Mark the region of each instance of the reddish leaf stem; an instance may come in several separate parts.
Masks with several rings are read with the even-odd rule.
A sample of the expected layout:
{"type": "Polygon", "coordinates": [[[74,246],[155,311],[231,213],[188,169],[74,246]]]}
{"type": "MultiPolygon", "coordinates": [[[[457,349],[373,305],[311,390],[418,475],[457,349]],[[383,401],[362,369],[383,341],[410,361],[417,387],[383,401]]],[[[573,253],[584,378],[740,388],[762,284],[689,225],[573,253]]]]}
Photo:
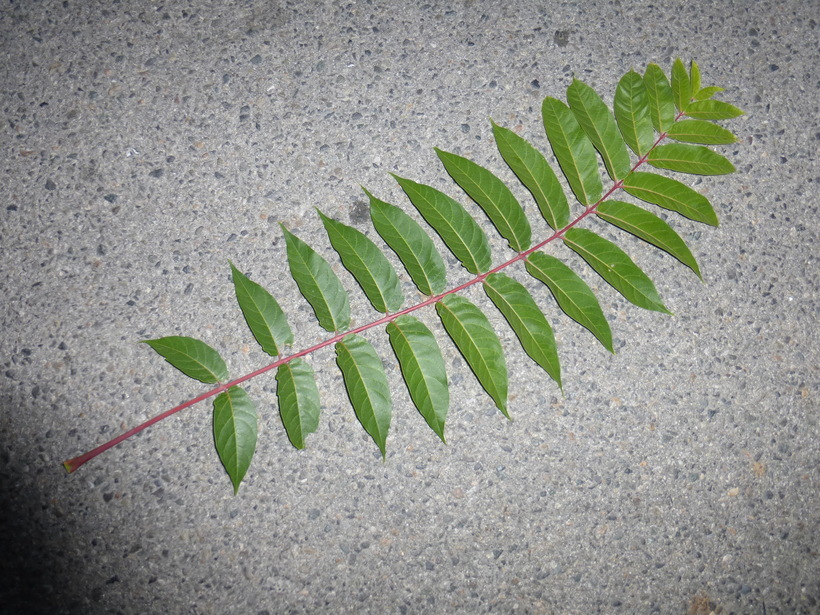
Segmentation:
{"type": "MultiPolygon", "coordinates": [[[[154,424],[201,401],[215,396],[231,388],[272,370],[294,359],[311,354],[338,341],[351,334],[356,334],[392,321],[402,315],[410,313],[436,303],[444,297],[461,291],[483,281],[488,275],[502,270],[519,261],[524,260],[531,254],[564,235],[568,230],[596,211],[600,204],[623,186],[623,180],[619,180],[595,203],[587,207],[585,211],[564,227],[543,241],[498,266],[438,295],[432,296],[419,303],[342,333],[338,333],[330,338],[303,350],[285,357],[281,357],[266,366],[223,384],[164,412],[150,419],[103,444],[79,456],[66,461],[62,464],[69,474],[95,457],[154,424]]],[[[631,174],[648,160],[649,152],[630,169],[631,174]]],[[[649,151],[654,150],[668,135],[664,132],[658,138],[649,151]]],[[[676,122],[685,114],[681,112],[674,117],[676,122]]]]}

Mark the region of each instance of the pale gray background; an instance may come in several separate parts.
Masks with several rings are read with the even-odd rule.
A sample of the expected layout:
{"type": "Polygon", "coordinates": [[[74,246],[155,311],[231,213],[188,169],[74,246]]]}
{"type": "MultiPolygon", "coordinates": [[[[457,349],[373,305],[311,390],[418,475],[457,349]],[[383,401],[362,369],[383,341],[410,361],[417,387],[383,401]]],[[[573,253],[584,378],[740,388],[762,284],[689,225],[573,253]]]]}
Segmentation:
{"type": "MultiPolygon", "coordinates": [[[[817,391],[818,2],[421,2],[5,2],[0,10],[2,311],[0,449],[0,585],[5,612],[246,614],[307,613],[720,613],[756,614],[817,613],[820,601],[817,391]],[[716,229],[671,217],[701,263],[705,283],[668,257],[624,237],[618,240],[654,278],[674,318],[631,307],[583,266],[575,266],[598,290],[619,350],[611,357],[590,335],[559,314],[544,287],[527,282],[554,325],[564,366],[565,396],[524,356],[505,324],[491,312],[509,361],[512,423],[496,412],[450,343],[441,338],[454,398],[444,447],[411,407],[383,333],[368,333],[384,358],[396,403],[386,462],[354,420],[330,349],[312,357],[324,405],[321,425],[304,452],[291,448],[278,420],[271,377],[249,386],[261,412],[259,450],[237,498],[212,448],[209,403],[174,417],[67,476],[59,463],[202,391],[138,341],[170,334],[199,336],[223,352],[235,376],[266,362],[245,328],[233,298],[228,259],[276,294],[305,347],[324,338],[286,271],[280,221],[332,259],[314,206],[373,235],[359,185],[409,209],[388,171],[457,192],[434,157],[434,145],[466,154],[511,179],[492,144],[489,117],[547,149],[538,111],[544,95],[562,96],[575,75],[610,99],[621,74],[657,61],[666,71],[677,56],[699,61],[706,83],[725,86],[723,98],[748,112],[728,125],[742,142],[721,149],[738,167],[735,176],[686,180],[712,199],[722,222],[716,229]]],[[[374,316],[346,273],[358,325],[374,316]]],[[[516,187],[540,237],[547,231],[529,200],[516,187]]],[[[493,234],[497,261],[506,248],[493,234]]],[[[451,283],[466,278],[454,267],[451,283]]]]}

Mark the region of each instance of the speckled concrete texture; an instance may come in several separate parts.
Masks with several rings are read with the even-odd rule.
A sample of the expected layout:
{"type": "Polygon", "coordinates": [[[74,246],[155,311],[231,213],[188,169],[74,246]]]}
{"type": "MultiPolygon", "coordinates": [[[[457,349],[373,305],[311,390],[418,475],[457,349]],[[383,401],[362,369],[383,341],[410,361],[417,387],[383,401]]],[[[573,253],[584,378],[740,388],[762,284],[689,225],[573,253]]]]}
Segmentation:
{"type": "MultiPolygon", "coordinates": [[[[816,1],[593,2],[392,1],[6,1],[0,9],[0,296],[0,601],[4,613],[93,614],[591,614],[807,614],[820,612],[820,443],[818,439],[818,46],[816,1]],[[706,83],[724,86],[722,97],[748,114],[726,124],[741,140],[719,148],[739,169],[734,176],[686,179],[713,202],[722,221],[717,229],[669,216],[702,265],[703,282],[671,258],[626,237],[617,241],[651,274],[674,317],[630,306],[582,265],[575,268],[595,286],[615,336],[615,356],[557,311],[546,289],[517,271],[554,325],[564,372],[564,395],[521,351],[508,328],[477,291],[466,293],[488,312],[507,352],[513,422],[498,414],[430,313],[422,314],[441,342],[453,393],[445,447],[412,408],[384,334],[367,333],[383,358],[396,405],[386,461],[354,419],[331,349],[312,356],[323,406],[321,424],[302,452],[290,447],[277,415],[272,377],[247,386],[260,409],[259,447],[246,480],[236,497],[214,451],[208,402],[177,414],[67,476],[60,463],[203,391],[138,341],[171,334],[197,336],[221,351],[235,377],[265,364],[234,303],[228,260],[276,294],[303,348],[325,338],[287,272],[280,222],[335,262],[314,207],[373,236],[361,187],[410,211],[390,171],[458,194],[433,154],[441,146],[486,164],[515,186],[492,141],[489,117],[548,150],[539,117],[544,96],[562,97],[574,76],[592,85],[609,103],[621,74],[655,61],[668,71],[674,57],[698,60],[706,83]]],[[[347,273],[341,274],[353,298],[354,325],[374,316],[347,273]]],[[[541,238],[548,232],[532,203],[516,188],[541,238]]],[[[497,262],[508,248],[492,234],[497,262]]],[[[467,279],[453,266],[450,284],[467,279]]],[[[576,263],[557,245],[551,252],[576,263]]]]}

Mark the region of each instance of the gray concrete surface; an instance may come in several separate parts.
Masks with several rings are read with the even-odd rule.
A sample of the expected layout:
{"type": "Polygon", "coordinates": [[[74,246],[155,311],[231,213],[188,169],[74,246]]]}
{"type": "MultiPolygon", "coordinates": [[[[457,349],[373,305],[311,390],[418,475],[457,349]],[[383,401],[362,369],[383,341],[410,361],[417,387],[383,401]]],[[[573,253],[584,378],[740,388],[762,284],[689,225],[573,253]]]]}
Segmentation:
{"type": "MultiPolygon", "coordinates": [[[[0,10],[2,319],[0,398],[0,595],[5,613],[242,614],[314,613],[775,614],[820,612],[817,384],[818,3],[814,2],[424,2],[68,2],[6,2],[0,10]],[[279,221],[332,258],[314,207],[371,233],[359,184],[409,209],[388,171],[456,191],[434,157],[434,145],[462,152],[510,177],[494,152],[489,117],[547,148],[538,112],[544,95],[561,96],[575,75],[610,98],[621,74],[655,61],[667,70],[677,56],[699,61],[706,83],[726,87],[723,98],[748,112],[728,125],[742,141],[721,149],[738,167],[734,176],[689,180],[716,205],[722,224],[717,229],[674,220],[702,266],[704,283],[671,259],[625,238],[619,241],[654,278],[674,318],[633,308],[579,267],[596,287],[617,339],[614,357],[558,312],[545,289],[528,282],[554,325],[564,366],[565,396],[523,355],[504,323],[492,315],[508,354],[513,422],[501,418],[449,343],[442,342],[453,388],[447,447],[441,444],[411,407],[383,334],[367,334],[383,355],[397,406],[385,463],[353,417],[330,350],[312,357],[324,405],[321,425],[304,452],[291,448],[279,423],[270,377],[248,387],[261,412],[259,448],[246,481],[236,498],[213,450],[208,403],[179,414],[67,476],[61,462],[202,391],[138,341],[170,334],[199,336],[223,352],[235,376],[263,364],[232,299],[228,260],[273,291],[297,332],[299,349],[323,338],[287,272],[279,221]]],[[[357,324],[374,316],[348,277],[357,324]]]]}

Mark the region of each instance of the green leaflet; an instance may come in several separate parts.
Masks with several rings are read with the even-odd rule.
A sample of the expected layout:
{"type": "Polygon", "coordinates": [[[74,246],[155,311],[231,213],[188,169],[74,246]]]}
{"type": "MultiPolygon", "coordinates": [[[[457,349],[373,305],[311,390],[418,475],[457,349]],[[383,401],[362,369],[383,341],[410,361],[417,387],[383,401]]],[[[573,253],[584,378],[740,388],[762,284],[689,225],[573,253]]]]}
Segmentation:
{"type": "Polygon", "coordinates": [[[301,293],[312,307],[320,325],[329,332],[341,331],[348,327],[350,320],[350,309],[348,296],[340,281],[326,261],[305,243],[282,226],[285,239],[291,274],[301,293]]]}
{"type": "Polygon", "coordinates": [[[653,214],[630,203],[612,200],[604,202],[597,208],[596,213],[599,217],[665,251],[693,270],[698,276],[702,278],[696,261],[691,252],[679,235],[664,221],[653,214]]]}
{"type": "Polygon", "coordinates": [[[707,198],[689,187],[676,180],[652,173],[634,172],[625,179],[623,186],[626,192],[640,199],[657,205],[663,208],[675,211],[690,219],[715,226],[718,226],[718,217],[707,198]]]}
{"type": "Polygon", "coordinates": [[[485,168],[466,158],[435,148],[437,155],[452,178],[485,213],[491,221],[500,235],[508,241],[510,248],[517,252],[522,252],[531,246],[531,228],[523,209],[507,186],[497,177],[485,168]]]}
{"type": "Polygon", "coordinates": [[[717,100],[697,100],[689,105],[686,110],[686,115],[693,118],[708,120],[714,120],[731,119],[744,114],[744,112],[731,104],[717,100]]]}
{"type": "Polygon", "coordinates": [[[260,285],[252,281],[230,263],[235,292],[240,308],[252,333],[264,352],[272,356],[278,356],[280,352],[280,346],[293,344],[293,334],[287,322],[286,316],[272,295],[260,285]]]}
{"type": "Polygon", "coordinates": [[[597,93],[588,85],[575,78],[567,91],[567,100],[574,115],[584,132],[601,156],[610,177],[616,181],[626,176],[631,170],[630,158],[624,141],[619,131],[611,112],[597,93]]]}
{"type": "Polygon", "coordinates": [[[438,294],[444,291],[446,286],[446,267],[433,242],[422,227],[399,208],[376,198],[365,190],[370,200],[370,215],[375,229],[385,242],[397,255],[419,291],[428,296],[438,294]]]}
{"type": "Polygon", "coordinates": [[[593,145],[587,137],[571,110],[563,102],[547,96],[542,105],[542,117],[547,136],[556,158],[572,190],[579,202],[585,205],[594,204],[602,194],[603,189],[593,145]]]}
{"type": "Polygon", "coordinates": [[[257,436],[257,417],[256,408],[244,389],[234,386],[214,398],[213,423],[214,441],[220,459],[233,484],[235,494],[238,493],[241,482],[249,467],[255,451],[257,436]]]}
{"type": "MultiPolygon", "coordinates": [[[[696,93],[693,97],[695,101],[701,101],[706,100],[718,93],[724,91],[724,89],[720,87],[714,86],[709,86],[702,89],[696,93]]],[[[692,111],[692,105],[691,103],[687,109],[687,115],[692,111]]],[[[744,113],[738,109],[737,116],[744,113]]],[[[712,119],[720,119],[718,118],[709,118],[712,119]]],[[[727,103],[721,103],[725,105],[727,103]]]]}
{"type": "Polygon", "coordinates": [[[348,396],[360,423],[377,444],[384,458],[386,454],[386,441],[392,417],[392,405],[389,385],[380,359],[372,345],[359,335],[348,335],[335,345],[338,365],[342,373],[348,396]]]}
{"type": "Polygon", "coordinates": [[[686,110],[691,101],[693,90],[689,74],[682,61],[678,57],[673,64],[671,74],[671,87],[676,108],[682,112],[686,110]]]}
{"type": "Polygon", "coordinates": [[[296,358],[278,367],[276,376],[278,404],[281,418],[289,439],[295,448],[301,449],[305,447],[304,438],[317,430],[321,407],[313,370],[303,358],[296,358]]]}
{"type": "Polygon", "coordinates": [[[452,293],[436,303],[436,310],[444,327],[482,386],[505,416],[510,419],[506,406],[508,390],[508,377],[505,359],[500,341],[483,312],[466,299],[452,293]]]}
{"type": "Polygon", "coordinates": [[[477,274],[487,272],[492,264],[492,260],[489,243],[485,234],[478,224],[459,203],[445,194],[429,186],[393,175],[412,203],[423,217],[430,224],[453,254],[470,273],[477,274]]]}
{"type": "Polygon", "coordinates": [[[652,282],[640,268],[632,261],[630,257],[613,243],[586,229],[572,228],[566,232],[563,238],[565,244],[579,255],[602,277],[628,300],[639,307],[665,313],[670,313],[664,305],[652,282]]]}
{"type": "Polygon", "coordinates": [[[693,119],[691,120],[681,120],[674,124],[668,131],[668,136],[674,140],[692,143],[708,145],[713,144],[729,144],[737,142],[737,137],[728,130],[720,126],[707,121],[693,119]]]}
{"type": "Polygon", "coordinates": [[[640,75],[633,70],[622,77],[618,84],[614,99],[614,114],[619,128],[626,143],[639,157],[643,157],[653,146],[655,138],[649,107],[649,101],[644,82],[640,75]]]}
{"type": "Polygon", "coordinates": [[[593,292],[585,282],[559,259],[540,252],[534,252],[527,257],[526,266],[528,273],[548,286],[557,303],[565,314],[590,331],[602,344],[608,350],[614,353],[611,330],[598,301],[593,292]]]}
{"type": "Polygon", "coordinates": [[[568,224],[570,212],[567,199],[557,177],[542,154],[528,142],[509,129],[496,125],[493,121],[492,126],[498,150],[510,168],[533,196],[543,217],[555,231],[568,224]]]}
{"type": "MultiPolygon", "coordinates": [[[[693,101],[700,101],[708,99],[720,92],[724,91],[724,89],[716,86],[702,87],[701,82],[701,76],[699,68],[695,61],[691,61],[690,68],[690,77],[692,92],[692,97],[693,101]]],[[[687,107],[687,114],[692,105],[691,103],[687,107]]],[[[740,115],[743,113],[738,110],[740,115]]]]}
{"type": "Polygon", "coordinates": [[[344,266],[354,277],[376,310],[383,313],[398,311],[404,302],[404,298],[398,277],[393,267],[378,247],[360,231],[328,217],[317,209],[334,250],[338,253],[344,266]]]}
{"type": "Polygon", "coordinates": [[[391,345],[398,360],[406,386],[414,404],[432,430],[445,442],[444,429],[449,407],[449,389],[444,362],[438,345],[431,331],[417,319],[408,315],[403,315],[388,324],[387,329],[391,345]]]}
{"type": "Polygon", "coordinates": [[[666,132],[675,122],[675,107],[672,89],[664,72],[658,65],[650,63],[644,73],[643,80],[646,90],[652,124],[657,132],[661,133],[666,132]]]}
{"type": "Polygon", "coordinates": [[[702,175],[720,175],[734,172],[735,168],[729,160],[704,146],[675,143],[673,144],[659,145],[650,152],[647,160],[649,164],[657,168],[661,168],[679,172],[702,175]]]}
{"type": "Polygon", "coordinates": [[[701,75],[699,67],[693,59],[690,63],[690,71],[689,75],[690,81],[690,85],[693,95],[698,92],[701,88],[701,75]]]}
{"type": "Polygon", "coordinates": [[[494,304],[501,312],[515,333],[526,353],[554,379],[561,388],[560,364],[553,332],[545,317],[526,288],[517,281],[502,273],[492,273],[484,281],[484,290],[494,304]]]}
{"type": "Polygon", "coordinates": [[[190,337],[176,336],[170,336],[156,339],[142,341],[150,346],[169,363],[189,377],[205,383],[216,383],[227,380],[229,376],[227,367],[218,352],[202,341],[190,337]]]}

